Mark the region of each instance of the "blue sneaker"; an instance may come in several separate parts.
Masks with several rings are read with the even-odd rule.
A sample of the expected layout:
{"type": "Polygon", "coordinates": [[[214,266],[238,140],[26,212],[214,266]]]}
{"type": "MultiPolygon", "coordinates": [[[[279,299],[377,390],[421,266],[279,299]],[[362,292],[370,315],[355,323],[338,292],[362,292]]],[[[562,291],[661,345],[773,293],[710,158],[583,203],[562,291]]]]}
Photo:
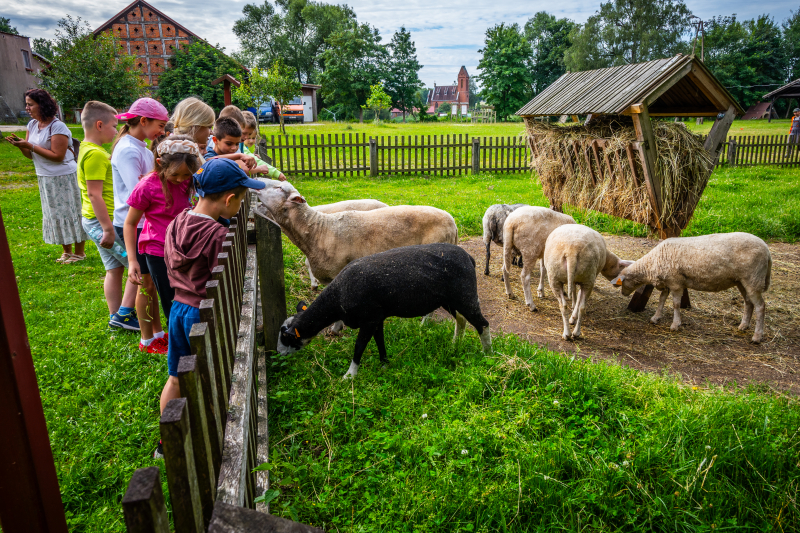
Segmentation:
{"type": "Polygon", "coordinates": [[[123,316],[118,313],[114,313],[111,317],[108,323],[110,327],[123,329],[133,331],[140,331],[139,321],[135,317],[133,313],[123,316]]]}

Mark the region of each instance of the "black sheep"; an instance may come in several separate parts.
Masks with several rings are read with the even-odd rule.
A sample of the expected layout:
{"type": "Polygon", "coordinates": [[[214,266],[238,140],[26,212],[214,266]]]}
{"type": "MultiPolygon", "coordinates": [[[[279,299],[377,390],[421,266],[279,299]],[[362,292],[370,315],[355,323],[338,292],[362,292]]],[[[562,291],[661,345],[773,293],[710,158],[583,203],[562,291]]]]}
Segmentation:
{"type": "Polygon", "coordinates": [[[297,314],[287,319],[281,327],[277,350],[284,355],[298,351],[324,328],[339,320],[349,327],[359,330],[351,365],[344,377],[355,377],[363,353],[371,338],[375,338],[381,361],[387,363],[383,324],[386,318],[394,316],[408,318],[424,316],[441,307],[456,318],[454,341],[463,333],[465,322],[472,324],[479,333],[484,350],[488,352],[491,348],[491,338],[487,321],[481,313],[477,291],[474,259],[460,247],[450,244],[428,244],[402,247],[355,260],[347,265],[309,306],[302,302],[297,306],[297,314]]]}

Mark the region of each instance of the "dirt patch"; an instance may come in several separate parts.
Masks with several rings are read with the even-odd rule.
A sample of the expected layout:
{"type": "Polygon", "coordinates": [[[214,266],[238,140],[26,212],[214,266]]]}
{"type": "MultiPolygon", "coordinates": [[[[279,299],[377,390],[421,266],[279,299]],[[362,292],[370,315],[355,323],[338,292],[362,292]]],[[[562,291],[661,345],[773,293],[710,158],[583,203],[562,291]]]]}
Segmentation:
{"type": "Polygon", "coordinates": [[[36,187],[39,183],[34,182],[32,183],[12,183],[4,184],[0,183],[0,190],[8,190],[28,188],[36,187]]]}
{"type": "MultiPolygon", "coordinates": [[[[538,312],[530,312],[525,305],[518,269],[512,266],[512,287],[516,299],[507,299],[501,278],[502,250],[493,244],[489,276],[484,275],[485,248],[481,238],[472,238],[459,244],[476,259],[479,296],[482,310],[494,331],[501,330],[557,351],[574,352],[584,358],[615,360],[622,364],[644,371],[678,373],[688,384],[743,385],[754,383],[764,384],[774,389],[800,394],[800,306],[797,301],[800,290],[800,246],[780,243],[769,244],[773,260],[771,288],[765,293],[766,309],[764,340],[760,345],[751,344],[753,325],[746,333],[737,330],[742,314],[743,300],[736,288],[718,293],[690,292],[692,308],[682,310],[682,328],[677,332],[671,332],[671,298],[665,306],[665,316],[657,326],[649,323],[658,303],[658,291],[654,291],[645,311],[635,314],[626,309],[629,300],[600,275],[589,302],[582,327],[582,338],[570,343],[561,339],[562,321],[557,303],[545,279],[545,298],[536,298],[539,270],[537,265],[532,276],[532,290],[538,312]]],[[[624,259],[638,259],[654,247],[657,241],[647,239],[605,235],[609,249],[624,259]]]]}

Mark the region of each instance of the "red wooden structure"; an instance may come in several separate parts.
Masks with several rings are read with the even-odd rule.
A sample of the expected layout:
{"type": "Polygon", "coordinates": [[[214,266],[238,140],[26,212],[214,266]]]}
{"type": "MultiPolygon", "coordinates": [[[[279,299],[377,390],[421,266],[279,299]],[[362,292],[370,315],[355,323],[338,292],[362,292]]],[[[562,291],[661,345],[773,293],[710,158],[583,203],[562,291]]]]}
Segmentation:
{"type": "Polygon", "coordinates": [[[211,82],[212,85],[218,85],[219,83],[223,83],[224,98],[225,106],[229,106],[232,102],[231,97],[231,84],[232,84],[238,87],[242,84],[232,76],[228,74],[226,74],[219,78],[218,78],[211,82]]]}

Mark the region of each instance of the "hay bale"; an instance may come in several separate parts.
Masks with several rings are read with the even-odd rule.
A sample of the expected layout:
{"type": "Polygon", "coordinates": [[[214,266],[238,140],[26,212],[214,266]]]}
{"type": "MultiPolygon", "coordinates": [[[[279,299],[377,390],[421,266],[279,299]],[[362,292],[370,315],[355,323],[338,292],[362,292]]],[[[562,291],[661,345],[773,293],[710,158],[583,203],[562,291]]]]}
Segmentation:
{"type": "MultiPolygon", "coordinates": [[[[657,228],[656,212],[650,204],[638,150],[630,150],[629,145],[637,140],[632,119],[626,116],[595,116],[588,124],[563,126],[525,119],[527,133],[535,147],[530,164],[537,172],[545,195],[556,205],[568,204],[585,209],[590,209],[646,224],[653,228],[657,228]],[[598,152],[600,165],[591,144],[595,139],[604,139],[606,147],[598,152]]],[[[703,146],[703,137],[692,133],[681,123],[652,121],[657,151],[656,171],[661,180],[662,211],[659,225],[665,228],[685,228],[690,219],[710,176],[713,166],[712,156],[703,146]]]]}

